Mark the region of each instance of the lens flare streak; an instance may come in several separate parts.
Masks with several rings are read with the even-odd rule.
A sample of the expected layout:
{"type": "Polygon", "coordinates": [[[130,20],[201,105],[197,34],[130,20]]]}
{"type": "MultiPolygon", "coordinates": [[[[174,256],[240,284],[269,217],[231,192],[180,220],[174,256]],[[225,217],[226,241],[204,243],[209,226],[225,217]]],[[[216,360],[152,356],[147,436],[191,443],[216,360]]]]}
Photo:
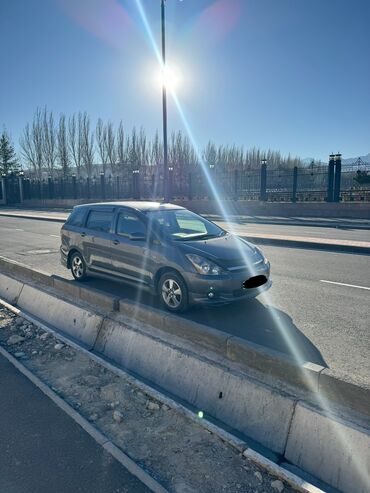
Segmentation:
{"type": "MultiPolygon", "coordinates": [[[[316,397],[322,409],[328,414],[335,415],[333,408],[327,398],[317,393],[317,383],[310,377],[308,372],[305,372],[302,364],[305,360],[304,356],[298,345],[291,340],[283,324],[271,307],[269,300],[269,296],[266,292],[261,294],[262,299],[272,318],[276,328],[281,334],[292,354],[301,365],[301,370],[308,387],[316,397]]],[[[229,231],[233,234],[234,228],[230,219],[230,215],[225,205],[220,198],[220,195],[214,182],[208,167],[203,158],[196,141],[185,113],[174,89],[168,88],[185,129],[196,153],[200,163],[203,174],[209,185],[224,221],[227,222],[229,231]]],[[[162,58],[151,29],[144,9],[140,0],[135,0],[138,7],[141,18],[161,69],[163,69],[162,58]]],[[[365,485],[370,485],[370,479],[366,464],[366,459],[357,456],[353,460],[359,476],[363,480],[365,485]]],[[[348,436],[340,431],[339,427],[332,424],[332,431],[336,436],[340,442],[343,450],[355,450],[355,444],[351,443],[348,436]]],[[[255,270],[245,253],[241,245],[239,245],[240,253],[251,273],[254,274],[255,270]]],[[[146,258],[144,258],[142,263],[146,264],[146,258]]],[[[201,417],[201,412],[199,412],[198,416],[201,417]]]]}

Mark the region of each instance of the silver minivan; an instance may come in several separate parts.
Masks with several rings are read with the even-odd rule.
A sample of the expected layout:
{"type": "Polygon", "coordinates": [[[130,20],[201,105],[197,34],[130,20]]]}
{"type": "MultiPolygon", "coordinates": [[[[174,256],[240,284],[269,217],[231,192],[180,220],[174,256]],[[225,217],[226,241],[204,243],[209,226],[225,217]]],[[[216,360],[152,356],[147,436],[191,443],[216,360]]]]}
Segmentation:
{"type": "Polygon", "coordinates": [[[162,303],[169,311],[184,312],[191,304],[221,304],[254,297],[271,287],[269,263],[259,248],[244,239],[229,233],[205,218],[177,205],[137,201],[88,204],[76,206],[61,230],[61,261],[77,281],[83,281],[86,277],[95,273],[130,282],[159,296],[162,303]]]}

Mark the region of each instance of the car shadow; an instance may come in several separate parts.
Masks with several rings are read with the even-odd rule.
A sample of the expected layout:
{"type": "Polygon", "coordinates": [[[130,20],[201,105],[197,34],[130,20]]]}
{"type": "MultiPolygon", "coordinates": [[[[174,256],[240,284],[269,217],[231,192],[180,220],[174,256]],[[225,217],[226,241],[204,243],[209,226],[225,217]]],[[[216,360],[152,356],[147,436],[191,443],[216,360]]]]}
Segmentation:
{"type": "MultiPolygon", "coordinates": [[[[207,326],[289,355],[300,363],[307,361],[327,367],[326,363],[318,349],[299,329],[287,313],[268,304],[264,304],[256,299],[237,302],[229,305],[195,307],[180,316],[207,326]]],[[[153,296],[146,291],[117,282],[98,278],[90,278],[85,284],[113,295],[128,299],[134,302],[161,309],[157,298],[153,296]]]]}

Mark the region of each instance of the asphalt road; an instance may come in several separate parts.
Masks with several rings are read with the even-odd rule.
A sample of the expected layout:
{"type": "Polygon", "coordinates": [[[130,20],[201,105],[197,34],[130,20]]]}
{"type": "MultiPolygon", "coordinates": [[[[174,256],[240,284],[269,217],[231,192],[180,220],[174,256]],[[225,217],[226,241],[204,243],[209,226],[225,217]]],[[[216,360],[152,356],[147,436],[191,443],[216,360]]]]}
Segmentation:
{"type": "MultiPolygon", "coordinates": [[[[184,316],[224,331],[263,345],[291,354],[300,360],[306,360],[318,363],[349,375],[358,382],[370,382],[370,333],[369,329],[370,309],[370,256],[282,247],[263,246],[263,250],[272,264],[273,287],[266,295],[262,295],[257,299],[223,307],[194,309],[184,316]]],[[[0,218],[0,255],[13,259],[39,269],[71,279],[70,273],[59,264],[59,236],[60,224],[26,219],[0,218]]],[[[90,279],[87,284],[120,296],[140,300],[144,303],[155,304],[156,300],[120,283],[98,279],[90,279]]]]}
{"type": "Polygon", "coordinates": [[[107,493],[145,493],[150,491],[99,445],[81,428],[3,357],[0,356],[1,391],[0,408],[0,443],[1,447],[0,462],[0,491],[4,493],[68,493],[72,492],[107,493]]]}
{"type": "MultiPolygon", "coordinates": [[[[333,239],[355,241],[363,241],[370,242],[370,221],[361,220],[357,220],[360,224],[368,226],[368,229],[355,228],[356,220],[348,220],[344,219],[341,223],[338,219],[317,220],[317,226],[305,224],[304,218],[301,219],[301,225],[257,223],[251,222],[248,217],[232,219],[229,226],[219,218],[215,216],[208,217],[226,229],[230,229],[230,225],[232,229],[243,234],[252,236],[256,234],[273,235],[311,237],[322,239],[333,239]],[[336,225],[331,227],[319,226],[320,223],[330,223],[336,225]]],[[[1,207],[0,212],[7,212],[17,214],[26,214],[40,216],[49,216],[57,217],[64,219],[68,217],[69,212],[56,210],[5,209],[1,207]]],[[[280,218],[275,218],[277,222],[280,218]]],[[[273,217],[268,219],[272,221],[273,217]]]]}

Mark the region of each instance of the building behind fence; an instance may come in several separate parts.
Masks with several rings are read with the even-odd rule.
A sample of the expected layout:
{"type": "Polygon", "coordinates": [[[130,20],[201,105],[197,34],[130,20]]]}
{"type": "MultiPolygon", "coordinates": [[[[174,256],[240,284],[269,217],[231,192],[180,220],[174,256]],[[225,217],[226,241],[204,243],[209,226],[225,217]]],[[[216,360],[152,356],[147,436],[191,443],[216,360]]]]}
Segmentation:
{"type": "MultiPolygon", "coordinates": [[[[216,189],[218,198],[236,200],[291,202],[318,202],[363,201],[370,202],[370,164],[359,160],[354,164],[343,166],[340,154],[330,155],[328,165],[311,165],[305,168],[281,169],[269,169],[268,163],[263,161],[258,169],[239,169],[227,170],[211,166],[207,170],[210,179],[206,178],[204,171],[199,167],[185,170],[171,167],[168,174],[170,196],[174,199],[212,199],[216,189]],[[214,186],[210,186],[210,180],[214,186]]],[[[78,177],[74,174],[66,177],[49,177],[42,179],[33,178],[20,173],[2,177],[2,186],[0,186],[0,203],[17,204],[29,200],[99,200],[122,199],[138,199],[161,200],[164,194],[163,171],[155,166],[146,166],[128,172],[123,176],[106,175],[102,172],[92,177],[78,177]]]]}

